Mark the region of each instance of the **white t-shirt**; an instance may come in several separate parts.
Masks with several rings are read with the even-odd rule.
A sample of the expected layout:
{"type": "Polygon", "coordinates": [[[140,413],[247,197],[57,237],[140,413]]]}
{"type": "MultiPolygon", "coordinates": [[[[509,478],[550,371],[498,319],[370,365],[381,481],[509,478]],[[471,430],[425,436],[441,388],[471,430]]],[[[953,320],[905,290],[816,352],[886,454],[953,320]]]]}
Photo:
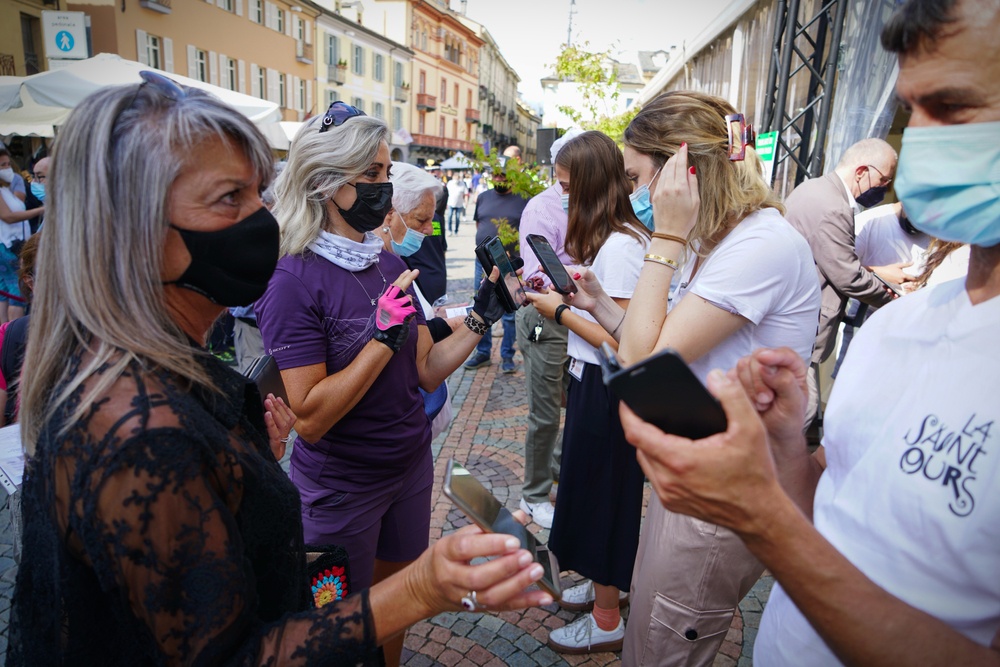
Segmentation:
{"type": "Polygon", "coordinates": [[[922,270],[925,252],[930,244],[931,238],[922,232],[910,234],[903,230],[899,223],[894,204],[888,204],[869,209],[855,216],[856,252],[862,265],[871,267],[887,265],[902,262],[909,262],[913,265],[903,271],[910,275],[917,276],[922,270]]]}
{"type": "Polygon", "coordinates": [[[703,383],[712,369],[729,370],[742,357],[761,347],[791,346],[808,363],[816,336],[821,296],[813,256],[805,239],[774,209],[768,208],[750,214],[705,258],[692,281],[691,275],[695,264],[693,255],[685,261],[677,291],[672,301],[671,309],[689,294],[694,294],[724,310],[743,316],[749,322],[690,366],[703,383]]]}
{"type": "MultiPolygon", "coordinates": [[[[30,229],[28,221],[24,221],[20,223],[8,223],[0,222],[0,244],[10,247],[13,242],[17,240],[26,240],[30,235],[30,229]]],[[[13,212],[24,212],[26,208],[25,204],[17,197],[9,187],[4,186],[0,186],[0,193],[8,207],[13,212]]]]}
{"type": "Polygon", "coordinates": [[[467,187],[463,179],[458,178],[454,178],[447,182],[448,200],[447,204],[449,207],[460,208],[465,207],[464,196],[468,191],[467,187]]]}
{"type": "MultiPolygon", "coordinates": [[[[605,291],[611,298],[631,299],[641,272],[649,241],[644,239],[642,243],[626,233],[615,232],[611,234],[605,243],[598,252],[590,269],[598,279],[605,291]]],[[[567,350],[569,356],[582,362],[599,364],[595,348],[574,332],[569,331],[567,350]]],[[[575,308],[571,308],[573,312],[592,322],[597,322],[588,312],[575,308]]]]}
{"type": "MultiPolygon", "coordinates": [[[[922,290],[883,307],[857,332],[833,390],[824,420],[827,467],[817,486],[813,519],[818,530],[872,581],[901,600],[936,617],[979,644],[988,646],[1000,627],[1000,325],[1000,296],[973,307],[964,288],[964,279],[922,290]]],[[[754,660],[762,665],[836,665],[840,664],[781,588],[774,586],[756,641],[754,660]]]]}

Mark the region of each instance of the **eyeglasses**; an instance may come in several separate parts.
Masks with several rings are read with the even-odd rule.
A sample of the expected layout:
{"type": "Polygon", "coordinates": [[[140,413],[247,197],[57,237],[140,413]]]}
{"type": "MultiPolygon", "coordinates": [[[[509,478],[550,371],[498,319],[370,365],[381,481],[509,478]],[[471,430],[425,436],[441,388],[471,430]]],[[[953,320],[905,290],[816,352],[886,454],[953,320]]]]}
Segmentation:
{"type": "Polygon", "coordinates": [[[893,179],[886,177],[878,168],[873,165],[866,165],[868,169],[873,169],[879,174],[880,178],[879,185],[882,186],[887,186],[891,183],[893,179]]]}
{"type": "Polygon", "coordinates": [[[331,127],[338,127],[351,118],[366,115],[363,111],[354,106],[345,103],[341,101],[334,101],[330,105],[323,118],[319,131],[320,133],[325,132],[331,127]]]}
{"type": "Polygon", "coordinates": [[[139,75],[142,81],[136,90],[129,104],[119,112],[119,116],[127,110],[131,109],[135,103],[142,88],[148,84],[153,89],[163,96],[176,102],[185,98],[188,94],[185,89],[169,78],[155,72],[147,70],[139,71],[139,75]]]}
{"type": "Polygon", "coordinates": [[[755,147],[756,135],[751,124],[746,123],[745,116],[741,113],[725,115],[725,120],[727,125],[729,146],[728,147],[728,157],[730,161],[743,161],[745,158],[745,149],[747,145],[755,147]]]}

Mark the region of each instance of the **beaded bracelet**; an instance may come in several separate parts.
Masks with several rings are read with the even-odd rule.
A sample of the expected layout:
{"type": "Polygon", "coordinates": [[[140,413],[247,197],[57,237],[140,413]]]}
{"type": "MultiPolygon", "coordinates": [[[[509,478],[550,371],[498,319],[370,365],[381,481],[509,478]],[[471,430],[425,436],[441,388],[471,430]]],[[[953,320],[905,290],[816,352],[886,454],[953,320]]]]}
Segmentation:
{"type": "Polygon", "coordinates": [[[669,267],[676,271],[680,268],[677,262],[671,259],[659,255],[649,254],[644,255],[644,261],[654,262],[669,267]]]}

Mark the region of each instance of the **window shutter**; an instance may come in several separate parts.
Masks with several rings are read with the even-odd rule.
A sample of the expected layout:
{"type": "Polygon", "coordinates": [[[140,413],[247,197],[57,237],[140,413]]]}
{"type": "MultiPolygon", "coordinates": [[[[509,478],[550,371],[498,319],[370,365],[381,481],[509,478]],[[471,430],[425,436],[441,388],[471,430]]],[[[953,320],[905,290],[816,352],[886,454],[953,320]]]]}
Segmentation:
{"type": "Polygon", "coordinates": [[[219,72],[219,85],[224,88],[229,89],[229,81],[227,68],[228,60],[227,56],[223,54],[218,54],[219,72]]]}
{"type": "Polygon", "coordinates": [[[174,73],[173,43],[171,38],[164,38],[165,68],[166,72],[174,73]]]}
{"type": "Polygon", "coordinates": [[[137,56],[138,62],[145,65],[149,65],[148,54],[147,47],[148,49],[148,40],[146,31],[138,29],[136,30],[137,50],[137,56]]]}
{"type": "Polygon", "coordinates": [[[259,74],[260,68],[255,64],[251,63],[250,66],[251,94],[256,97],[261,98],[263,97],[263,91],[260,90],[259,83],[259,74]]]}
{"type": "Polygon", "coordinates": [[[286,36],[292,37],[295,36],[293,32],[293,21],[291,20],[292,16],[290,12],[286,10],[284,24],[285,32],[286,36]]]}
{"type": "Polygon", "coordinates": [[[187,55],[187,76],[192,79],[198,79],[196,61],[197,49],[192,45],[187,45],[186,49],[187,55]]]}
{"type": "Polygon", "coordinates": [[[267,68],[266,72],[267,100],[280,105],[280,101],[278,98],[279,92],[279,88],[277,80],[277,71],[271,68],[267,68]]]}
{"type": "Polygon", "coordinates": [[[289,109],[296,109],[296,103],[295,99],[296,95],[295,87],[291,83],[290,78],[286,74],[285,83],[285,102],[284,106],[289,109]]]}
{"type": "Polygon", "coordinates": [[[272,3],[265,0],[264,4],[265,12],[265,26],[272,29],[275,29],[275,7],[272,3]]]}
{"type": "Polygon", "coordinates": [[[243,0],[235,0],[235,7],[236,15],[241,17],[244,15],[243,4],[243,0]]]}
{"type": "Polygon", "coordinates": [[[213,51],[209,51],[209,68],[210,72],[209,81],[212,85],[219,85],[219,71],[217,54],[213,51]]]}
{"type": "Polygon", "coordinates": [[[305,111],[311,114],[313,111],[313,84],[312,80],[306,80],[306,107],[305,111]]]}
{"type": "Polygon", "coordinates": [[[216,5],[220,8],[226,9],[225,8],[226,4],[226,0],[216,0],[216,5]]]}
{"type": "Polygon", "coordinates": [[[312,44],[312,26],[310,21],[306,20],[305,23],[305,44],[312,44]]]}
{"type": "Polygon", "coordinates": [[[294,75],[290,78],[292,79],[292,84],[291,86],[293,94],[292,99],[294,104],[290,107],[296,110],[301,110],[300,103],[300,98],[299,94],[300,86],[300,78],[294,75]]]}
{"type": "Polygon", "coordinates": [[[246,93],[246,64],[244,60],[240,59],[237,63],[238,73],[238,88],[240,93],[246,93]]]}

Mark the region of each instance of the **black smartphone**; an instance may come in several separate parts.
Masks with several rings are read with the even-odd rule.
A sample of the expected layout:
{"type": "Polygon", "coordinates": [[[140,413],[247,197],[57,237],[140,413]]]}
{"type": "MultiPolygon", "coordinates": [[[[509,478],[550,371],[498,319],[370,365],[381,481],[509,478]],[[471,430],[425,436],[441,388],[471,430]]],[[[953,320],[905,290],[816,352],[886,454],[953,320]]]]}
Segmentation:
{"type": "Polygon", "coordinates": [[[500,269],[500,277],[495,287],[499,298],[506,312],[513,313],[526,302],[526,298],[523,284],[517,274],[503,245],[498,237],[491,236],[476,248],[476,256],[488,277],[495,265],[500,269]]]}
{"type": "Polygon", "coordinates": [[[894,293],[898,296],[903,296],[904,293],[898,285],[889,282],[876,273],[872,271],[872,275],[881,283],[888,288],[894,293]]]}
{"type": "Polygon", "coordinates": [[[534,556],[535,561],[543,566],[543,577],[537,582],[540,588],[547,591],[557,600],[561,598],[560,570],[555,555],[544,545],[539,543],[533,534],[512,515],[467,469],[452,458],[448,461],[443,488],[444,494],[450,499],[478,526],[486,532],[503,533],[513,535],[521,541],[521,546],[534,556]]]}
{"type": "Polygon", "coordinates": [[[265,354],[253,361],[245,376],[257,385],[262,401],[266,399],[269,393],[273,394],[276,398],[282,398],[286,405],[289,403],[286,390],[276,362],[271,355],[265,354]]]}
{"type": "Polygon", "coordinates": [[[552,287],[558,293],[565,295],[577,292],[577,286],[569,274],[546,238],[540,235],[530,234],[526,236],[527,243],[538,259],[543,271],[551,281],[552,287]]]}
{"type": "Polygon", "coordinates": [[[598,350],[604,381],[624,403],[640,417],[665,432],[693,439],[700,439],[727,430],[727,419],[722,406],[694,374],[684,360],[674,350],[666,349],[630,367],[622,368],[612,348],[605,342],[598,350]]]}

